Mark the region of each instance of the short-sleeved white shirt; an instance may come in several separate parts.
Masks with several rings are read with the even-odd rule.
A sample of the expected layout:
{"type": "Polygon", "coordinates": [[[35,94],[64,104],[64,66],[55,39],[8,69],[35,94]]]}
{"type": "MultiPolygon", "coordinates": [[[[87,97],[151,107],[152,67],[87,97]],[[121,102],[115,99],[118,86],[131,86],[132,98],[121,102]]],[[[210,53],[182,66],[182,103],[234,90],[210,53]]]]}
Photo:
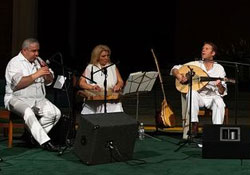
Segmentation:
{"type": "MultiPolygon", "coordinates": [[[[211,68],[208,72],[206,69],[203,61],[193,61],[185,64],[186,65],[194,65],[199,67],[206,72],[209,76],[210,77],[225,78],[226,76],[225,70],[224,70],[223,66],[222,66],[216,62],[214,62],[212,69],[211,68]]],[[[222,81],[222,84],[225,88],[225,90],[223,94],[222,95],[218,92],[218,88],[215,84],[215,81],[210,81],[206,86],[199,91],[200,95],[204,96],[208,96],[215,95],[223,96],[227,95],[227,87],[225,81],[222,81]]],[[[176,65],[171,69],[170,74],[171,76],[172,74],[173,69],[178,69],[183,65],[176,65]]]]}
{"type": "MultiPolygon", "coordinates": [[[[9,105],[8,104],[11,98],[16,97],[22,99],[31,106],[35,105],[35,101],[40,99],[44,99],[46,94],[44,84],[44,79],[43,77],[39,78],[36,79],[34,83],[25,88],[18,90],[14,91],[15,88],[20,81],[24,76],[28,76],[36,72],[41,66],[37,60],[36,60],[32,63],[27,60],[22,54],[21,51],[19,54],[10,60],[6,68],[5,73],[6,84],[5,91],[5,95],[4,99],[5,107],[9,109],[9,105]]],[[[50,71],[53,73],[51,70],[50,71]]]]}

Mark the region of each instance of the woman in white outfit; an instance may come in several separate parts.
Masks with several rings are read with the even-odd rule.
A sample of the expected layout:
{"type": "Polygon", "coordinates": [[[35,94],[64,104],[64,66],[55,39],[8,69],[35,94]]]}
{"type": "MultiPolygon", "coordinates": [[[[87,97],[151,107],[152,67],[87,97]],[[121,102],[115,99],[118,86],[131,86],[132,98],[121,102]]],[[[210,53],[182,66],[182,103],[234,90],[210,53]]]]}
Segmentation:
{"type": "MultiPolygon", "coordinates": [[[[110,91],[115,92],[119,92],[122,88],[124,84],[124,83],[118,69],[115,65],[110,65],[112,64],[110,59],[111,51],[109,47],[105,45],[97,45],[93,50],[91,55],[91,59],[89,64],[86,68],[79,82],[79,86],[83,89],[100,92],[105,90],[104,89],[104,85],[105,75],[103,71],[97,71],[106,67],[107,71],[107,90],[110,91]],[[90,78],[91,79],[97,83],[95,84],[89,80],[90,78]],[[88,79],[85,78],[86,76],[88,79]]],[[[104,101],[93,101],[88,100],[84,101],[82,110],[81,114],[89,114],[104,113],[105,111],[105,106],[104,101]]],[[[112,101],[107,101],[106,106],[106,111],[107,113],[114,112],[123,112],[122,103],[118,100],[114,100],[112,101]]]]}

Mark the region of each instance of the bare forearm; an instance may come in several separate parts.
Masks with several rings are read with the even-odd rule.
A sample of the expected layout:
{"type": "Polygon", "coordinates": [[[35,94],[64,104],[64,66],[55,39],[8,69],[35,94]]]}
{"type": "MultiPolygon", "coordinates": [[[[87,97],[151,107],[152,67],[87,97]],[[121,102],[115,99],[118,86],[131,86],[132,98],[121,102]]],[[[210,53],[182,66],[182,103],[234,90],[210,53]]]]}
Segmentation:
{"type": "Polygon", "coordinates": [[[117,84],[117,87],[118,85],[121,89],[124,85],[124,82],[123,81],[119,81],[117,84]]]}
{"type": "Polygon", "coordinates": [[[119,72],[118,68],[116,68],[117,80],[118,81],[116,85],[117,86],[118,86],[120,90],[124,85],[123,79],[122,78],[119,72]]]}
{"type": "Polygon", "coordinates": [[[32,84],[32,82],[33,84],[36,78],[37,78],[36,75],[37,74],[31,74],[31,75],[23,77],[22,78],[15,88],[14,90],[16,91],[17,90],[23,89],[24,88],[32,84]]]}
{"type": "Polygon", "coordinates": [[[86,83],[86,80],[82,78],[81,77],[79,84],[80,88],[89,90],[93,90],[94,88],[94,86],[90,84],[86,83]]]}

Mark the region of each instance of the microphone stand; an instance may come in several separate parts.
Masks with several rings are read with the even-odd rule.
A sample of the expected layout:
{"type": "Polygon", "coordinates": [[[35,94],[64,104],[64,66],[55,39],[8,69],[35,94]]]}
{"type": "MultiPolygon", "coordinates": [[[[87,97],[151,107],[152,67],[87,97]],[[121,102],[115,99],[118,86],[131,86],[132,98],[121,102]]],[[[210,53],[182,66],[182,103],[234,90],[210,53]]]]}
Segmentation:
{"type": "Polygon", "coordinates": [[[246,66],[250,67],[250,64],[235,62],[226,61],[218,60],[213,60],[216,62],[221,63],[225,65],[234,65],[235,69],[235,123],[237,126],[238,114],[238,101],[239,87],[238,89],[239,85],[239,65],[242,66],[246,66]]]}
{"type": "Polygon", "coordinates": [[[104,93],[104,113],[107,113],[107,107],[106,109],[107,103],[107,68],[103,69],[103,72],[105,76],[104,85],[104,90],[105,88],[104,93]]]}
{"type": "MultiPolygon", "coordinates": [[[[72,140],[69,138],[68,138],[70,134],[69,134],[70,132],[73,136],[73,125],[75,122],[72,117],[72,112],[70,99],[67,84],[66,86],[66,82],[64,85],[67,98],[69,109],[69,116],[67,118],[69,119],[70,123],[69,128],[71,129],[68,129],[66,136],[65,144],[66,144],[65,148],[59,151],[58,155],[61,156],[68,147],[72,145],[72,140]]],[[[56,62],[54,59],[53,61],[59,65],[61,65],[63,77],[65,77],[65,69],[62,57],[62,54],[60,53],[58,53],[60,57],[60,62],[62,63],[56,62]]],[[[69,80],[71,80],[71,77],[69,77],[69,80]]]]}
{"type": "Polygon", "coordinates": [[[102,71],[105,77],[103,78],[105,78],[104,81],[104,113],[107,113],[107,68],[112,66],[116,64],[113,63],[100,69],[92,73],[92,75],[93,75],[98,72],[101,71],[102,71]]]}
{"type": "Polygon", "coordinates": [[[180,149],[185,145],[188,143],[188,144],[193,143],[194,143],[192,136],[192,126],[191,122],[192,106],[192,86],[193,82],[192,84],[193,80],[192,79],[195,74],[195,73],[191,67],[189,65],[188,67],[190,70],[189,74],[188,72],[189,78],[188,76],[189,92],[189,128],[187,141],[186,139],[185,142],[184,142],[174,151],[176,152],[180,149]]]}
{"type": "MultiPolygon", "coordinates": [[[[72,107],[70,98],[69,93],[68,86],[67,88],[66,82],[64,85],[65,89],[68,102],[69,110],[69,114],[68,118],[70,122],[69,128],[66,135],[66,139],[65,143],[66,145],[64,149],[63,147],[63,149],[59,151],[58,156],[64,155],[63,154],[66,150],[67,148],[72,146],[73,145],[72,140],[75,134],[75,117],[73,117],[72,107]],[[71,138],[69,138],[69,135],[71,135],[71,138]]],[[[61,60],[61,64],[59,65],[61,65],[63,77],[65,77],[65,67],[63,62],[62,55],[63,54],[59,53],[61,60]]],[[[90,79],[89,78],[82,75],[81,76],[87,79],[96,84],[96,82],[90,79]]],[[[69,77],[69,80],[71,80],[71,77],[69,77]]],[[[57,63],[59,64],[58,61],[57,63]]],[[[53,61],[55,61],[54,59],[53,61]]]]}

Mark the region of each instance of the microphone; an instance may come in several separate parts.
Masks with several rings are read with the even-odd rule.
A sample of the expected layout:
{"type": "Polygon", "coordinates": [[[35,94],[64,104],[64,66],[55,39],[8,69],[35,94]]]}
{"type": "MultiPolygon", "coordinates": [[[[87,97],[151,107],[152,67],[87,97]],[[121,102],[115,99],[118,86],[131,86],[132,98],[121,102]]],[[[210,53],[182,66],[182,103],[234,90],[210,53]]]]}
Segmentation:
{"type": "Polygon", "coordinates": [[[50,59],[48,59],[44,62],[46,62],[47,65],[48,63],[48,65],[52,63],[48,60],[50,59]]]}
{"type": "Polygon", "coordinates": [[[55,52],[57,53],[53,54],[50,58],[45,61],[48,65],[52,63],[50,62],[54,62],[58,64],[60,64],[58,62],[53,59],[58,55],[61,55],[60,52],[55,52]]]}

